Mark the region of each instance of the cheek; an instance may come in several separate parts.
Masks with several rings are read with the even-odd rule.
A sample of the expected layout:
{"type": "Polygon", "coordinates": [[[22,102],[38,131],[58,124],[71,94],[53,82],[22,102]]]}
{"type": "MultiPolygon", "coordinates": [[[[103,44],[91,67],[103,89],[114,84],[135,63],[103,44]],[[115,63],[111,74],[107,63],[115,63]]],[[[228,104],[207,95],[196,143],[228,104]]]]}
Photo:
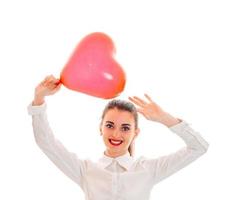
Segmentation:
{"type": "Polygon", "coordinates": [[[103,135],[106,134],[107,134],[108,131],[107,130],[105,127],[101,127],[100,130],[103,135]]]}
{"type": "Polygon", "coordinates": [[[109,135],[108,135],[104,133],[102,135],[102,139],[105,144],[106,144],[110,143],[108,141],[109,135]]]}
{"type": "Polygon", "coordinates": [[[104,139],[110,138],[113,134],[112,130],[106,129],[108,128],[103,128],[102,131],[102,135],[104,139]]]}
{"type": "Polygon", "coordinates": [[[108,131],[104,130],[102,132],[103,137],[105,138],[110,136],[112,134],[108,131]]]}
{"type": "Polygon", "coordinates": [[[129,142],[133,139],[133,133],[124,133],[123,136],[124,139],[129,142]]]}

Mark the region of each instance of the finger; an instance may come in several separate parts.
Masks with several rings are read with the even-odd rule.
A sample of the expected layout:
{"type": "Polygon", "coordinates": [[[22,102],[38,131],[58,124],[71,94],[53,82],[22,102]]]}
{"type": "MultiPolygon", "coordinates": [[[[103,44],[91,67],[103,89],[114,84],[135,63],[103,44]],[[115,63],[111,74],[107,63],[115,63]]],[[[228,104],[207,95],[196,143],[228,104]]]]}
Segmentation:
{"type": "Polygon", "coordinates": [[[58,80],[52,75],[51,75],[48,80],[49,81],[53,81],[58,80]]]}
{"type": "Polygon", "coordinates": [[[59,85],[54,89],[56,93],[61,87],[61,84],[57,84],[59,85]]]}
{"type": "Polygon", "coordinates": [[[51,75],[47,75],[44,80],[45,81],[49,80],[54,77],[53,76],[51,73],[51,75]]]}
{"type": "Polygon", "coordinates": [[[52,77],[47,81],[51,84],[52,84],[56,85],[60,83],[60,80],[53,77],[52,77]]]}
{"type": "Polygon", "coordinates": [[[48,80],[48,79],[50,76],[51,75],[47,75],[44,79],[44,80],[48,80]]]}
{"type": "Polygon", "coordinates": [[[151,102],[153,102],[152,98],[147,94],[145,92],[144,96],[151,102]]]}
{"type": "Polygon", "coordinates": [[[49,82],[53,80],[57,80],[52,74],[48,76],[47,76],[44,81],[46,82],[49,81],[49,82]]]}
{"type": "Polygon", "coordinates": [[[41,84],[47,83],[45,82],[48,80],[49,76],[46,76],[42,82],[41,80],[41,84]]]}
{"type": "Polygon", "coordinates": [[[137,111],[138,112],[144,116],[145,116],[145,114],[142,109],[138,108],[136,109],[137,111]]]}
{"type": "Polygon", "coordinates": [[[61,80],[60,79],[56,79],[56,83],[61,83],[61,80]]]}
{"type": "Polygon", "coordinates": [[[137,105],[142,107],[143,106],[142,103],[141,103],[134,98],[130,97],[129,96],[129,100],[130,100],[137,105]]]}
{"type": "Polygon", "coordinates": [[[55,85],[58,85],[59,84],[58,80],[52,80],[48,83],[55,85]]]}
{"type": "Polygon", "coordinates": [[[51,78],[50,74],[49,76],[46,76],[44,80],[41,82],[43,85],[49,82],[51,78]]]}
{"type": "Polygon", "coordinates": [[[132,97],[128,97],[128,99],[137,105],[138,105],[138,102],[133,99],[132,97]]]}
{"type": "Polygon", "coordinates": [[[144,105],[148,104],[142,99],[136,96],[134,96],[135,99],[143,105],[144,105]]]}

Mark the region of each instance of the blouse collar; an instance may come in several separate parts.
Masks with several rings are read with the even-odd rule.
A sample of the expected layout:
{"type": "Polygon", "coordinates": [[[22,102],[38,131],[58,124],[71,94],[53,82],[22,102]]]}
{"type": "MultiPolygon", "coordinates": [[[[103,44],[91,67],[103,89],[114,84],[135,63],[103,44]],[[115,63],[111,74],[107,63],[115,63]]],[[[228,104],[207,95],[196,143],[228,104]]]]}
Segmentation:
{"type": "Polygon", "coordinates": [[[110,157],[104,154],[103,155],[99,160],[99,165],[100,163],[102,167],[105,168],[113,162],[113,160],[116,160],[120,165],[128,170],[129,170],[129,169],[133,163],[134,159],[130,155],[128,151],[126,154],[119,156],[115,158],[110,157]]]}

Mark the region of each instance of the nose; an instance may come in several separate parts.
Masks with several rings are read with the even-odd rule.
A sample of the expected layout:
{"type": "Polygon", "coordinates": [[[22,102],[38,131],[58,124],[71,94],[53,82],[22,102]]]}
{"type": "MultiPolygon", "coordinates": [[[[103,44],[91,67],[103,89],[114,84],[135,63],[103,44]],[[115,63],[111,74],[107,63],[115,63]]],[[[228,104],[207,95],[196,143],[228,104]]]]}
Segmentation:
{"type": "Polygon", "coordinates": [[[113,137],[115,138],[119,138],[120,137],[120,133],[119,130],[114,130],[112,134],[113,137]]]}

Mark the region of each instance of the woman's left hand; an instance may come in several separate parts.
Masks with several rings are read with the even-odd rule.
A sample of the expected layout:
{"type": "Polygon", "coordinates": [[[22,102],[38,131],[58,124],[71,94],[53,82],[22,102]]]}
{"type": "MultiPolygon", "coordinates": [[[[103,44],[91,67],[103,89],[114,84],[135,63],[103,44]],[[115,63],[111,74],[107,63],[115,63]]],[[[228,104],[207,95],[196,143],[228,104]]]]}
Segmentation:
{"type": "Polygon", "coordinates": [[[176,118],[175,118],[168,113],[163,110],[158,104],[154,102],[150,96],[146,94],[143,95],[147,98],[148,102],[136,96],[130,97],[129,98],[130,102],[131,101],[138,106],[137,111],[143,115],[146,119],[153,121],[159,122],[164,124],[168,126],[169,127],[176,124],[182,121],[176,118]]]}

